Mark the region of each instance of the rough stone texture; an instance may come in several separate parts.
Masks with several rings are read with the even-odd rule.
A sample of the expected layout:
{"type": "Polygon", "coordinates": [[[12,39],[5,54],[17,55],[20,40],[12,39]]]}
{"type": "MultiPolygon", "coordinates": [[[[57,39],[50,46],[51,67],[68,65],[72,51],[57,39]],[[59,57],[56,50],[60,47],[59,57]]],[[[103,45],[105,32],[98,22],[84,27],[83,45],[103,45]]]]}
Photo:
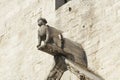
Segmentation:
{"type": "MultiPolygon", "coordinates": [[[[107,80],[120,80],[120,31],[120,4],[119,6],[120,2],[119,0],[72,0],[67,3],[56,10],[55,9],[55,1],[53,0],[47,0],[49,1],[41,0],[0,0],[0,80],[45,80],[49,73],[49,72],[54,65],[53,57],[47,54],[37,50],[36,46],[37,44],[37,31],[38,27],[36,21],[40,15],[41,16],[47,18],[50,25],[55,27],[64,31],[64,36],[70,39],[79,43],[81,43],[87,54],[88,60],[88,68],[97,73],[107,80]],[[71,7],[72,11],[69,11],[69,7],[71,7]]],[[[78,80],[76,76],[68,71],[66,71],[63,76],[61,80],[78,80]]]]}

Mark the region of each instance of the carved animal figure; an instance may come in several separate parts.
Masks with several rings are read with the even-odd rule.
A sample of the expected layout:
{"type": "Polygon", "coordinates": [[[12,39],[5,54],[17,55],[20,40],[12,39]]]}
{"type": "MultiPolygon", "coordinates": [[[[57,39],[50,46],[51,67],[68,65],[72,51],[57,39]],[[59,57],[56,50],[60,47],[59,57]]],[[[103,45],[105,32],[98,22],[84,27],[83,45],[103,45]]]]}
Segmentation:
{"type": "Polygon", "coordinates": [[[87,67],[87,59],[85,53],[83,49],[80,45],[69,40],[65,38],[63,38],[62,33],[62,31],[56,29],[47,25],[46,26],[47,22],[46,19],[42,18],[40,18],[39,20],[38,18],[38,23],[39,27],[38,32],[38,43],[37,47],[38,49],[48,53],[54,56],[55,64],[54,68],[51,71],[49,75],[47,80],[60,80],[60,79],[62,75],[67,69],[67,65],[65,61],[65,57],[66,58],[82,66],[87,67]],[[44,41],[44,45],[42,47],[41,45],[41,41],[44,41]]]}

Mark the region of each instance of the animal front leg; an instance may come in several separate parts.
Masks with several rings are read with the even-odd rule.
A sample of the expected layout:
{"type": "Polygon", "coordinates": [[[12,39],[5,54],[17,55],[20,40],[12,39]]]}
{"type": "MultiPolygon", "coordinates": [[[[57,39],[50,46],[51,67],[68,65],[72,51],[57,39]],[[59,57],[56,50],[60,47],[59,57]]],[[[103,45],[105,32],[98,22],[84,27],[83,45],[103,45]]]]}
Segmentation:
{"type": "Polygon", "coordinates": [[[55,66],[54,67],[51,71],[49,75],[47,80],[60,80],[63,74],[67,69],[67,68],[64,57],[60,55],[55,55],[54,58],[55,62],[55,66]]]}
{"type": "Polygon", "coordinates": [[[49,75],[47,80],[60,80],[64,72],[65,71],[61,71],[59,67],[59,69],[56,68],[56,65],[51,71],[49,75]]]}
{"type": "Polygon", "coordinates": [[[56,77],[57,71],[55,67],[50,71],[50,73],[47,79],[48,80],[56,80],[56,77]]]}
{"type": "Polygon", "coordinates": [[[57,74],[55,75],[57,76],[55,80],[60,80],[62,76],[65,71],[58,70],[57,74]]]}
{"type": "Polygon", "coordinates": [[[56,70],[52,70],[49,75],[48,79],[46,80],[60,80],[64,72],[65,71],[56,70]]]}

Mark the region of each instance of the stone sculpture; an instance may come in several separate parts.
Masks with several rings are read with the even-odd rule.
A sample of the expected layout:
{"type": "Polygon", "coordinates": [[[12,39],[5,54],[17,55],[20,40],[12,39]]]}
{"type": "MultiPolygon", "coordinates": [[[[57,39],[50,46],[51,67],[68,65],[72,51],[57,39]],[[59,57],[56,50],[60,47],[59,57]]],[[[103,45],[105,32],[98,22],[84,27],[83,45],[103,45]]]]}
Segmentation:
{"type": "Polygon", "coordinates": [[[49,54],[54,56],[55,64],[55,65],[51,71],[47,79],[48,80],[60,80],[61,77],[66,70],[69,70],[75,74],[81,79],[79,80],[86,80],[84,75],[82,74],[81,76],[80,72],[70,65],[71,64],[66,63],[65,59],[69,60],[70,61],[77,66],[77,65],[81,67],[87,71],[87,60],[85,52],[81,46],[80,44],[73,42],[68,39],[64,38],[62,34],[62,31],[61,31],[49,26],[50,25],[45,25],[47,24],[47,20],[43,18],[39,18],[38,21],[39,28],[38,31],[38,44],[37,46],[38,50],[44,51],[45,52],[49,54]],[[44,41],[44,45],[41,45],[41,41],[44,41]]]}

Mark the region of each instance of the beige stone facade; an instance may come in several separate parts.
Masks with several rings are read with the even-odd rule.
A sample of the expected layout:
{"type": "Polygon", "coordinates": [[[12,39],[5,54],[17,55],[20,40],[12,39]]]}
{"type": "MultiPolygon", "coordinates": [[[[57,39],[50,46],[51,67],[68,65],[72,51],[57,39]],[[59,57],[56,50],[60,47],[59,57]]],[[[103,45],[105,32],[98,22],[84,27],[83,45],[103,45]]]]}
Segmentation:
{"type": "MultiPolygon", "coordinates": [[[[100,75],[106,80],[120,80],[120,31],[120,1],[118,0],[73,0],[69,1],[57,9],[55,11],[56,4],[55,0],[0,0],[0,80],[44,80],[48,77],[49,72],[54,65],[53,56],[47,54],[37,50],[36,46],[38,41],[37,40],[37,31],[38,27],[37,24],[37,20],[40,16],[44,17],[48,20],[48,24],[56,28],[64,31],[63,35],[73,41],[75,41],[81,44],[85,50],[88,58],[88,65],[89,69],[100,75]]],[[[61,80],[79,80],[75,75],[68,71],[66,71],[63,76],[61,80]]]]}

